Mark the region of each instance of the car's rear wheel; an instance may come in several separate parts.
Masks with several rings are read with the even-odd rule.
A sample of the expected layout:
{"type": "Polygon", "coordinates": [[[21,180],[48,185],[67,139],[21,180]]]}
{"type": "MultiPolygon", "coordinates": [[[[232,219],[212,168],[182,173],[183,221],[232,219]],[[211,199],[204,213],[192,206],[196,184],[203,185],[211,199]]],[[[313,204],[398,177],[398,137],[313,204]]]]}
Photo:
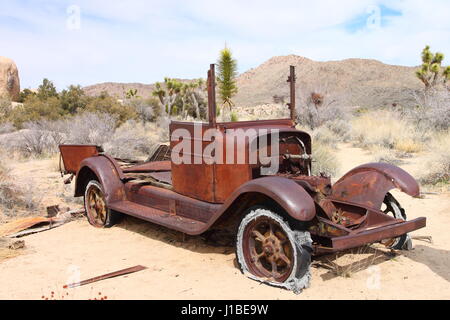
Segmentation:
{"type": "Polygon", "coordinates": [[[86,187],[84,199],[85,210],[89,223],[95,227],[101,228],[106,227],[111,227],[118,221],[120,214],[111,210],[107,206],[105,196],[102,185],[96,180],[91,180],[86,187]]]}
{"type": "Polygon", "coordinates": [[[299,292],[304,288],[309,287],[310,277],[310,267],[312,247],[309,233],[305,231],[292,230],[287,222],[278,214],[268,209],[261,207],[252,207],[243,218],[238,228],[236,246],[237,260],[242,272],[253,279],[273,285],[287,288],[299,292]]]}
{"type": "MultiPolygon", "coordinates": [[[[396,219],[407,221],[407,217],[405,211],[391,193],[387,193],[384,199],[383,204],[381,209],[384,213],[392,216],[396,219]]],[[[380,242],[389,248],[400,250],[405,249],[409,249],[412,247],[410,235],[405,234],[395,238],[386,239],[380,242]]]]}

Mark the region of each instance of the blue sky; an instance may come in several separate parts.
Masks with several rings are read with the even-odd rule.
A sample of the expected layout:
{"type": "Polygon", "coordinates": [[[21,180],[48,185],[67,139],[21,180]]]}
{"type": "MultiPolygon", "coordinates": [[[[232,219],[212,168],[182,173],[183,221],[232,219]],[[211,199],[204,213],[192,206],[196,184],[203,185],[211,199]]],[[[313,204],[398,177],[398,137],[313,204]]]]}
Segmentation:
{"type": "Polygon", "coordinates": [[[381,1],[375,0],[313,1],[291,0],[287,1],[245,0],[210,1],[198,0],[172,1],[141,1],[137,0],[121,1],[74,0],[70,1],[42,0],[22,0],[14,1],[0,0],[0,55],[14,59],[18,65],[23,88],[35,88],[45,77],[53,80],[60,90],[70,84],[87,85],[102,82],[138,82],[149,83],[161,80],[166,76],[184,78],[204,77],[209,63],[216,61],[219,50],[227,43],[238,60],[239,73],[258,66],[272,56],[295,54],[319,61],[336,60],[351,58],[373,58],[387,63],[413,66],[420,63],[420,51],[426,44],[450,57],[450,0],[440,0],[381,1]]]}

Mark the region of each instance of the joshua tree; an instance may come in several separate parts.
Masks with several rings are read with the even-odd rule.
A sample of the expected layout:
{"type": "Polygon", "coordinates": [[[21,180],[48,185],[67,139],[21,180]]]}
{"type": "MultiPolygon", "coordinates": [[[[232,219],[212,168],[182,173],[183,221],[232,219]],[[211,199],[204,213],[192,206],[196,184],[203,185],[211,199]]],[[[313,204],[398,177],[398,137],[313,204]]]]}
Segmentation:
{"type": "Polygon", "coordinates": [[[127,99],[139,98],[139,96],[137,94],[138,90],[136,89],[129,89],[125,94],[127,99]]]}
{"type": "Polygon", "coordinates": [[[416,72],[416,76],[424,83],[426,92],[433,88],[437,85],[441,83],[445,84],[450,78],[450,66],[444,67],[442,66],[442,62],[444,58],[444,54],[437,52],[434,55],[430,50],[430,46],[427,45],[423,50],[421,55],[422,63],[420,69],[416,72]]]}
{"type": "Polygon", "coordinates": [[[152,95],[158,98],[161,104],[168,115],[176,115],[180,114],[185,118],[188,114],[199,119],[202,115],[202,110],[204,109],[205,101],[203,92],[204,90],[204,82],[202,78],[188,83],[183,83],[177,79],[165,78],[164,83],[164,89],[162,84],[157,82],[153,91],[152,95]]]}
{"type": "Polygon", "coordinates": [[[228,105],[231,114],[231,109],[233,105],[231,98],[237,93],[237,87],[235,79],[237,75],[237,62],[232,56],[231,50],[225,47],[220,53],[220,56],[218,62],[218,69],[217,80],[219,88],[219,96],[222,101],[222,105],[228,105]]]}
{"type": "Polygon", "coordinates": [[[38,86],[37,95],[42,101],[51,97],[58,97],[58,94],[56,88],[53,83],[53,82],[45,78],[44,77],[42,84],[38,86]]]}

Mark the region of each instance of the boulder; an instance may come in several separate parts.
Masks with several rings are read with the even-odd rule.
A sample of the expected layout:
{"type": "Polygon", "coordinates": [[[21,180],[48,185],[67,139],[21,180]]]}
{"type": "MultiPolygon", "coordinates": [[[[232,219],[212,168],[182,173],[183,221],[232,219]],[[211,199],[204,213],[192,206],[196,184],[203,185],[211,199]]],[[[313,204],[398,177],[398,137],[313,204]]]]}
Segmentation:
{"type": "Polygon", "coordinates": [[[8,98],[16,102],[19,98],[20,88],[20,84],[18,70],[16,65],[13,60],[5,57],[0,57],[0,97],[4,98],[8,98]]]}

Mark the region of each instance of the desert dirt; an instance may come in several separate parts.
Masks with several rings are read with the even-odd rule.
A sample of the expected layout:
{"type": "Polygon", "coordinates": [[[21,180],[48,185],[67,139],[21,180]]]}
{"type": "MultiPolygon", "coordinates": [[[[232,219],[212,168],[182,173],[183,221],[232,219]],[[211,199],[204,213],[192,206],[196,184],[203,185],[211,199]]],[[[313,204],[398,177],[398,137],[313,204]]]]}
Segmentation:
{"type": "MultiPolygon", "coordinates": [[[[236,268],[234,248],[213,246],[199,237],[187,236],[184,240],[181,234],[150,223],[127,217],[118,225],[109,229],[98,229],[90,226],[85,219],[80,219],[51,230],[24,237],[26,247],[20,255],[0,262],[0,299],[41,299],[45,297],[58,299],[89,299],[107,296],[108,299],[345,299],[450,299],[450,194],[428,194],[422,199],[415,199],[394,190],[395,195],[405,209],[410,219],[422,216],[427,216],[427,227],[414,232],[412,236],[432,236],[433,243],[413,239],[414,250],[398,252],[396,256],[389,255],[389,251],[380,245],[374,245],[369,249],[354,250],[350,253],[324,256],[313,261],[311,286],[300,294],[262,284],[247,278],[236,268]],[[135,265],[147,266],[146,270],[120,277],[109,279],[72,289],[63,289],[63,285],[77,280],[77,275],[82,280],[135,265]],[[339,267],[333,271],[326,267],[333,263],[339,267]]],[[[63,188],[54,160],[34,160],[30,162],[20,162],[13,164],[10,173],[25,183],[31,176],[43,195],[43,205],[50,205],[70,201],[69,190],[63,188]]],[[[341,164],[341,174],[357,165],[371,161],[371,156],[367,151],[342,144],[335,154],[341,164]]],[[[421,156],[405,159],[401,166],[414,175],[420,170],[421,156]]],[[[81,204],[76,202],[67,204],[74,209],[81,204]]]]}

